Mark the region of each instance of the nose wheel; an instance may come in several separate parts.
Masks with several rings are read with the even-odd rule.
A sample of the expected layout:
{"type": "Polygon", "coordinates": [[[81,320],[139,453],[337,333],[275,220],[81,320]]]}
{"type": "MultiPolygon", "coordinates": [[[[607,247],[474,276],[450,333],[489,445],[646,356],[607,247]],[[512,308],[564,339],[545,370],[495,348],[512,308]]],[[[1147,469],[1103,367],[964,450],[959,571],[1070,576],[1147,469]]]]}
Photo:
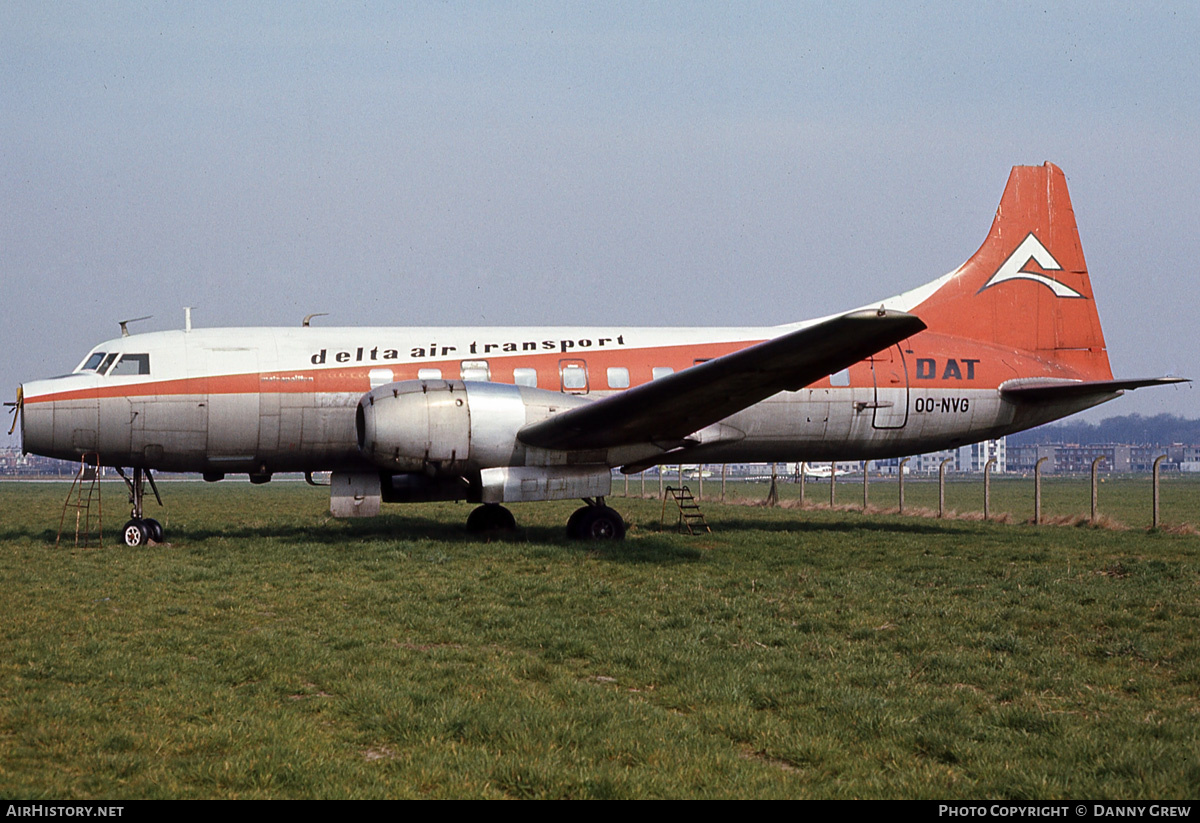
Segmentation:
{"type": "Polygon", "coordinates": [[[123,527],[122,538],[126,547],[135,548],[146,546],[149,542],[160,543],[165,542],[165,531],[159,520],[143,517],[144,490],[147,480],[159,505],[162,506],[162,500],[150,471],[139,468],[133,468],[132,478],[127,476],[118,466],[117,471],[125,481],[129,490],[129,498],[131,506],[131,518],[123,527]]]}
{"type": "Polygon", "coordinates": [[[163,527],[160,522],[152,518],[139,519],[135,518],[128,521],[123,528],[122,537],[124,542],[127,547],[135,548],[147,545],[149,542],[158,543],[165,543],[165,535],[163,527]]]}

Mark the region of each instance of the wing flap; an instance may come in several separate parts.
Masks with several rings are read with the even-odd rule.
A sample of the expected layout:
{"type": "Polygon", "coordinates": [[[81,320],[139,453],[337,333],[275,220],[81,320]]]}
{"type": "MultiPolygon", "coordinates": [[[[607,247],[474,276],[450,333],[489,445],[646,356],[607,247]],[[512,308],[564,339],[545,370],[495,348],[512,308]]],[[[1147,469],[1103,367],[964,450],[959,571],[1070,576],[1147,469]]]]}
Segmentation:
{"type": "Polygon", "coordinates": [[[689,435],[781,391],[798,390],[924,329],[926,324],[911,314],[883,308],[858,311],[828,319],[557,415],[521,429],[517,438],[534,447],[565,450],[609,448],[639,443],[677,444],[689,435]]]}

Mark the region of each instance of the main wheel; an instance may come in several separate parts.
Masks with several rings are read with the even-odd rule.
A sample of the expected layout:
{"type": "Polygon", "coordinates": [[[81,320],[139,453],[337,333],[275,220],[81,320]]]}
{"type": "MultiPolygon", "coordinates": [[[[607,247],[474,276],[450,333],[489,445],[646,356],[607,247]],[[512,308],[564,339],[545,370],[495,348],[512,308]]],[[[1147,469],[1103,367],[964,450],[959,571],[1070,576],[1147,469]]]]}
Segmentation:
{"type": "Polygon", "coordinates": [[[499,504],[483,504],[472,511],[467,520],[467,530],[475,534],[500,531],[512,531],[516,529],[515,519],[511,512],[499,504]]]}
{"type": "Polygon", "coordinates": [[[164,529],[160,522],[152,518],[147,518],[142,521],[149,540],[155,543],[163,543],[165,539],[165,534],[164,529]]]}
{"type": "Polygon", "coordinates": [[[586,540],[620,540],[624,538],[626,530],[624,521],[620,514],[610,507],[604,506],[592,506],[582,513],[576,526],[578,538],[586,540]]]}
{"type": "Polygon", "coordinates": [[[132,519],[126,523],[123,529],[123,541],[127,547],[134,548],[145,546],[149,538],[148,530],[143,521],[136,519],[132,519]]]}
{"type": "Polygon", "coordinates": [[[593,506],[583,506],[575,511],[568,520],[566,528],[568,538],[574,540],[582,539],[583,536],[580,530],[580,525],[583,519],[591,510],[593,506]]]}

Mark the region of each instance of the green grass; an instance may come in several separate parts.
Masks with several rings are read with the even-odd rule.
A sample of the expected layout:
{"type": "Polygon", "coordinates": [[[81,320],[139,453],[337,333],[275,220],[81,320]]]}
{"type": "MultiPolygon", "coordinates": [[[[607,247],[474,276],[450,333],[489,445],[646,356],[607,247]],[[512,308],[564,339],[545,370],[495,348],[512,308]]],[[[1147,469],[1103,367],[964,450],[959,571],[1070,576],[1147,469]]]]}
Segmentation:
{"type": "MultiPolygon", "coordinates": [[[[1200,784],[1200,538],[1144,530],[1140,486],[1111,482],[1110,507],[1128,506],[1127,530],[1052,527],[705,503],[715,534],[697,538],[658,532],[658,501],[611,499],[634,525],[623,544],[580,546],[562,536],[571,502],[513,506],[521,531],[507,540],[475,542],[463,534],[466,503],[386,508],[384,517],[355,523],[329,520],[325,494],[300,484],[165,484],[169,545],[133,551],[114,545],[123,514],[119,486],[105,486],[106,548],[54,548],[65,485],[0,484],[0,566],[5,584],[0,636],[0,796],[12,798],[265,797],[673,797],[1196,798],[1200,784]]],[[[1086,515],[1089,490],[1085,481],[1047,483],[1047,505],[1058,498],[1086,515]]],[[[1173,522],[1191,522],[1200,487],[1181,483],[1173,522]]],[[[861,502],[861,486],[844,484],[838,502],[861,502]]],[[[979,487],[954,483],[966,512],[979,487]]],[[[905,494],[915,507],[929,490],[909,482],[905,494]]],[[[1032,499],[1029,481],[1011,486],[1012,500],[1032,499]]],[[[829,499],[823,485],[809,487],[810,498],[829,499]]]]}
{"type": "MultiPolygon", "coordinates": [[[[1152,523],[1152,482],[1149,474],[1101,476],[1098,488],[1098,516],[1105,525],[1135,529],[1149,528],[1152,523]]],[[[1042,520],[1076,521],[1090,518],[1091,493],[1089,477],[1044,476],[1043,481],[1042,520]]],[[[1160,484],[1160,523],[1165,529],[1200,525],[1200,477],[1164,474],[1160,484]]],[[[991,480],[991,515],[1015,522],[1031,521],[1034,511],[1034,478],[996,474],[991,480]]],[[[946,509],[949,514],[978,516],[982,513],[984,489],[981,476],[949,475],[946,484],[946,509]]],[[[905,480],[905,506],[908,513],[936,514],[938,506],[938,485],[936,477],[911,476],[905,480]]],[[[897,480],[872,475],[868,481],[869,503],[873,509],[896,510],[898,503],[897,480]]],[[[839,477],[835,494],[836,506],[862,509],[862,476],[839,477]]],[[[769,483],[728,482],[726,501],[765,501],[769,483]]],[[[825,506],[829,501],[829,482],[808,480],[805,487],[805,502],[825,506]]],[[[778,483],[780,501],[799,501],[800,487],[788,481],[778,483]]],[[[720,499],[720,477],[705,479],[704,492],[706,500],[720,499]]],[[[629,494],[636,495],[641,491],[640,478],[630,479],[629,494]]],[[[657,480],[647,477],[646,494],[657,494],[657,480]]],[[[684,479],[694,494],[699,491],[696,479],[684,479]]],[[[624,486],[619,480],[614,490],[622,494],[624,486]]],[[[665,482],[677,485],[678,480],[668,475],[665,482]]]]}

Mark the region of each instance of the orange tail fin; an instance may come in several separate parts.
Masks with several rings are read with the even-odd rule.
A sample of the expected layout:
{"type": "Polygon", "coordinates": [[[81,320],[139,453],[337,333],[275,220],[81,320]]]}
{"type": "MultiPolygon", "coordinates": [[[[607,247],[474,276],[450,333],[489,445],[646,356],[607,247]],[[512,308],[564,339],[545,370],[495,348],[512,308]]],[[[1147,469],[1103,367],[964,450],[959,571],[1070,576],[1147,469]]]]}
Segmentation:
{"type": "Polygon", "coordinates": [[[937,283],[938,289],[910,308],[933,332],[971,339],[1001,347],[1023,350],[1072,370],[1083,380],[1104,380],[1113,378],[1064,174],[1058,167],[1048,163],[1042,166],[1014,166],[986,241],[963,266],[937,283]]]}

